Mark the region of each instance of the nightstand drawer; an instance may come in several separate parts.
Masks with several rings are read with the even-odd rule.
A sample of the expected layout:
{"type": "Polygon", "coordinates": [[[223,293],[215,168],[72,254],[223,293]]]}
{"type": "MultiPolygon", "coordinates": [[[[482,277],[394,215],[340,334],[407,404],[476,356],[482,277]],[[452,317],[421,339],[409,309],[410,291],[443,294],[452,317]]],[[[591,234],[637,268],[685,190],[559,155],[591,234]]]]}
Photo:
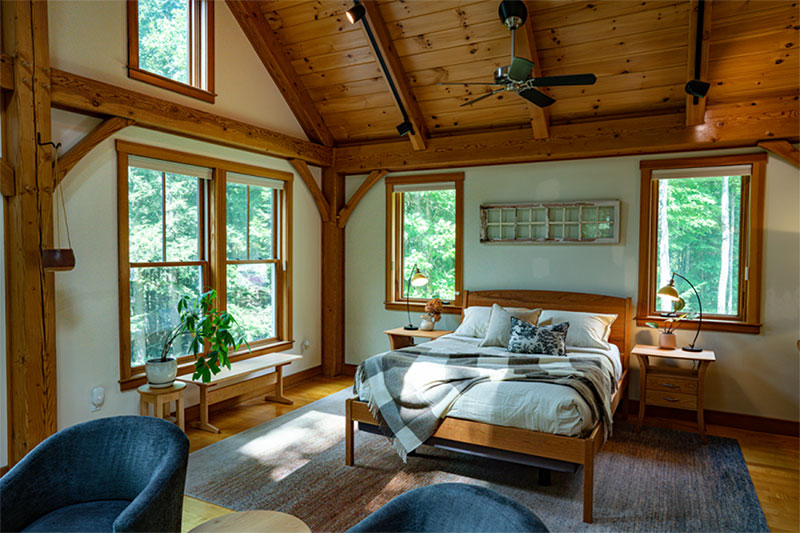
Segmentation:
{"type": "Polygon", "coordinates": [[[646,401],[647,405],[652,405],[670,407],[693,410],[697,408],[697,396],[688,394],[677,393],[652,390],[648,390],[646,396],[646,401]]]}
{"type": "Polygon", "coordinates": [[[653,373],[646,376],[646,389],[654,391],[661,391],[695,395],[697,394],[697,380],[692,378],[686,378],[653,373]]]}

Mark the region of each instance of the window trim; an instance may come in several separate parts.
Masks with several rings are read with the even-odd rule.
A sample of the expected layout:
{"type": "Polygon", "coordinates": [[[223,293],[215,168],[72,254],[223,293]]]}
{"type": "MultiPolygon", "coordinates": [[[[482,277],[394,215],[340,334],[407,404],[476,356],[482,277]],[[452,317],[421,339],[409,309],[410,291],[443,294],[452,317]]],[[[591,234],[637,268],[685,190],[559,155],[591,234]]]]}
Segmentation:
{"type": "MultiPolygon", "coordinates": [[[[763,153],[750,154],[640,161],[641,179],[639,261],[639,281],[636,326],[645,326],[647,322],[663,323],[664,319],[655,313],[656,272],[657,210],[658,178],[652,176],[653,170],[742,165],[752,165],[752,172],[742,194],[741,233],[742,239],[740,256],[746,263],[740,262],[740,287],[738,297],[740,301],[740,316],[732,318],[720,315],[703,315],[703,330],[758,334],[762,325],[760,321],[763,227],[764,211],[764,195],[767,155],[763,153]],[[742,266],[748,268],[748,279],[744,281],[744,270],[742,266]]],[[[681,329],[696,329],[698,320],[684,320],[677,325],[681,329]]]]}
{"type": "Polygon", "coordinates": [[[214,92],[214,2],[210,0],[189,0],[190,36],[191,46],[189,47],[190,83],[186,84],[140,68],[139,55],[138,0],[127,0],[128,71],[128,77],[134,79],[213,104],[217,95],[214,92]],[[205,22],[204,33],[196,31],[201,23],[205,22]],[[205,55],[205,65],[201,60],[205,55]],[[205,45],[205,50],[203,55],[203,45],[205,45]]]}
{"type": "MultiPolygon", "coordinates": [[[[463,293],[463,190],[465,176],[464,172],[398,176],[393,176],[385,178],[386,196],[386,237],[385,276],[385,298],[384,305],[387,310],[406,310],[407,306],[406,300],[402,298],[402,290],[397,298],[397,274],[392,264],[400,264],[396,257],[402,258],[402,248],[395,245],[402,242],[402,209],[400,209],[401,196],[394,194],[394,185],[431,184],[446,182],[455,182],[456,203],[455,288],[456,296],[450,304],[444,306],[444,313],[460,314],[462,309],[463,293]]],[[[424,311],[426,299],[412,298],[409,307],[414,311],[424,311]]]]}
{"type": "MultiPolygon", "coordinates": [[[[276,274],[280,306],[276,322],[277,339],[264,339],[251,344],[251,352],[245,348],[230,354],[231,361],[243,360],[260,355],[287,350],[293,346],[292,303],[292,246],[293,234],[292,227],[293,173],[120,140],[116,140],[117,162],[118,289],[120,390],[129,390],[145,383],[144,365],[132,367],[130,357],[130,285],[128,187],[128,158],[132,155],[205,167],[213,170],[211,179],[206,183],[205,208],[200,224],[206,226],[205,235],[200,237],[206,241],[206,251],[200,254],[205,257],[208,287],[216,289],[221,309],[227,306],[226,280],[226,171],[234,172],[283,181],[284,185],[278,214],[281,225],[279,229],[279,262],[276,274]]],[[[178,375],[191,374],[194,368],[192,354],[178,359],[178,375]]]]}

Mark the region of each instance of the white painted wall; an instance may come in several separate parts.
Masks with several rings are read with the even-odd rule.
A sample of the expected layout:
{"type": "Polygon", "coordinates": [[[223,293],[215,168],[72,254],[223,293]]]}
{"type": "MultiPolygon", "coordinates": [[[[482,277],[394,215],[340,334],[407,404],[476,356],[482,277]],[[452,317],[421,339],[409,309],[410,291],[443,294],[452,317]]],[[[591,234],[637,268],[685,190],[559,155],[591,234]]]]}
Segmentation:
{"type": "MultiPolygon", "coordinates": [[[[56,274],[56,326],[59,429],[93,418],[138,412],[138,395],[135,390],[120,392],[117,258],[116,165],[115,138],[292,172],[292,168],[286,161],[131,126],[100,144],[73,169],[63,185],[76,263],[75,270],[56,274]],[[95,385],[106,388],[106,405],[100,412],[90,413],[90,391],[95,385]]],[[[49,3],[49,19],[52,66],[58,68],[300,137],[307,138],[224,3],[216,3],[216,80],[217,102],[214,106],[127,78],[125,4],[121,1],[66,1],[49,3]]],[[[311,343],[302,360],[287,367],[288,375],[320,364],[321,225],[315,203],[301,179],[295,179],[293,219],[293,264],[294,286],[293,321],[295,348],[290,353],[300,353],[303,339],[311,343]]],[[[53,139],[63,143],[62,154],[99,122],[95,118],[53,109],[53,139]]],[[[196,403],[196,391],[189,391],[187,405],[196,403]]]]}
{"type": "MultiPolygon", "coordinates": [[[[612,158],[487,167],[465,169],[464,289],[535,289],[586,292],[633,297],[635,306],[638,284],[639,188],[639,157],[612,158]],[[511,202],[523,200],[564,201],[586,199],[621,199],[621,236],[619,245],[491,245],[479,243],[479,204],[487,202],[511,202]]],[[[800,181],[797,170],[783,160],[770,156],[767,169],[762,316],[764,326],[760,335],[706,332],[700,334],[699,345],[716,350],[718,362],[711,366],[706,378],[706,406],[710,409],[800,421],[800,363],[795,342],[800,338],[800,181]]],[[[368,192],[350,218],[346,230],[346,362],[355,364],[389,347],[383,330],[406,323],[405,312],[384,310],[385,210],[385,188],[382,182],[368,192]]],[[[655,343],[653,329],[635,328],[634,343],[655,343]]],[[[454,329],[460,317],[446,314],[437,328],[454,329]]],[[[360,185],[363,176],[347,178],[348,196],[360,185]]],[[[632,398],[638,398],[638,369],[633,369],[632,398]]],[[[679,330],[679,336],[690,340],[690,331],[679,330]]],[[[705,155],[733,152],[717,151],[705,155]]],[[[418,323],[418,314],[411,317],[418,323]]]]}

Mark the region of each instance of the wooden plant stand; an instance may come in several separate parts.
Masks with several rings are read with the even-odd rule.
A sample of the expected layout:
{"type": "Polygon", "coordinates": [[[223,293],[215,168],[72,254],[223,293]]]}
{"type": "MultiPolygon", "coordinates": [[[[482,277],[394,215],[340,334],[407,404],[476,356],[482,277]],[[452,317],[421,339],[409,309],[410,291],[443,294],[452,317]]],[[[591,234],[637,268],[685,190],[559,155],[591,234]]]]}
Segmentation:
{"type": "Polygon", "coordinates": [[[175,382],[170,387],[162,388],[154,388],[147,384],[140,386],[137,390],[140,396],[140,414],[144,416],[150,416],[150,405],[154,406],[152,416],[175,422],[181,430],[185,431],[184,404],[184,395],[185,383],[175,382]],[[176,415],[174,418],[170,416],[171,410],[170,404],[174,401],[176,405],[175,411],[176,415]]]}

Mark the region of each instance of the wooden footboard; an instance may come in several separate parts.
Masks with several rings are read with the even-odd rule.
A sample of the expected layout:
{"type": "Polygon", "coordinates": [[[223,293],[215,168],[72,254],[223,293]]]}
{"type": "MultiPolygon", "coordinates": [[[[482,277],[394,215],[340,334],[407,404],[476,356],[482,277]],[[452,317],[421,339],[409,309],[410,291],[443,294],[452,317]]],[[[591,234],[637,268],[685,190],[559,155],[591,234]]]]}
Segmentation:
{"type": "MultiPolygon", "coordinates": [[[[446,418],[432,437],[478,446],[583,465],[584,487],[583,522],[592,523],[594,457],[603,444],[604,429],[602,421],[597,424],[586,438],[570,437],[453,418],[446,418]]],[[[345,463],[349,466],[354,465],[354,434],[356,422],[378,425],[378,421],[372,415],[367,404],[355,398],[346,400],[346,443],[345,463]]],[[[619,381],[618,391],[612,396],[612,413],[616,410],[623,398],[627,398],[627,370],[619,381]]]]}

